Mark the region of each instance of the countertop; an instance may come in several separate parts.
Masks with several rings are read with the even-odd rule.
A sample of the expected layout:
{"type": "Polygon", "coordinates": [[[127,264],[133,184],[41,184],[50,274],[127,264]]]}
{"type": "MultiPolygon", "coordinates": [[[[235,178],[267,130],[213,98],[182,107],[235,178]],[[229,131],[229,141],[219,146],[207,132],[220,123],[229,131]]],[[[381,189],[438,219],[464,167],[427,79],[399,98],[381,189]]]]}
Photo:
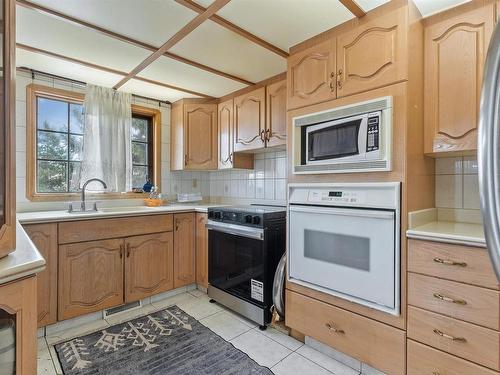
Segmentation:
{"type": "Polygon", "coordinates": [[[417,239],[458,244],[480,247],[486,247],[483,225],[479,224],[444,220],[440,219],[436,209],[430,209],[428,210],[417,211],[409,214],[409,228],[407,231],[407,237],[417,239]]]}
{"type": "Polygon", "coordinates": [[[38,211],[17,213],[17,219],[22,224],[27,224],[62,221],[73,221],[93,219],[121,217],[136,216],[142,216],[180,212],[207,212],[209,207],[223,206],[219,204],[172,204],[158,207],[135,206],[125,207],[108,207],[96,212],[76,213],[69,213],[65,210],[53,211],[38,211]]]}
{"type": "Polygon", "coordinates": [[[4,257],[0,259],[0,285],[17,279],[35,274],[41,271],[45,268],[45,261],[18,221],[16,224],[16,250],[4,257]]]}

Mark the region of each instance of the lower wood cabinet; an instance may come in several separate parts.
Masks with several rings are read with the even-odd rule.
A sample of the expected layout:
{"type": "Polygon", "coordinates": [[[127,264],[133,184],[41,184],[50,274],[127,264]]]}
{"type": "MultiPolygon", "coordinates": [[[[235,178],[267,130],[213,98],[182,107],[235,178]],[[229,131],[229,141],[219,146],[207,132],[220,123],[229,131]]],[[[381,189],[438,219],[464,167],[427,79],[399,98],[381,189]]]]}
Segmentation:
{"type": "Polygon", "coordinates": [[[190,284],[195,282],[195,213],[182,213],[180,214],[174,214],[174,288],[176,288],[190,284]]]}
{"type": "Polygon", "coordinates": [[[122,239],[111,239],[63,245],[59,246],[58,305],[58,319],[61,320],[119,305],[124,302],[123,281],[124,243],[122,239]]]}
{"type": "Polygon", "coordinates": [[[208,215],[205,213],[197,213],[196,216],[196,283],[206,288],[208,287],[208,231],[205,226],[208,220],[208,215]]]}
{"type": "Polygon", "coordinates": [[[125,302],[130,302],[138,300],[154,294],[173,289],[173,235],[170,231],[169,233],[161,233],[131,237],[124,239],[126,252],[125,263],[125,302]]]}
{"type": "Polygon", "coordinates": [[[46,267],[44,271],[37,274],[37,318],[39,327],[55,323],[57,320],[57,266],[58,262],[57,223],[49,223],[47,224],[36,224],[24,226],[26,232],[39,251],[46,261],[46,267]]]}

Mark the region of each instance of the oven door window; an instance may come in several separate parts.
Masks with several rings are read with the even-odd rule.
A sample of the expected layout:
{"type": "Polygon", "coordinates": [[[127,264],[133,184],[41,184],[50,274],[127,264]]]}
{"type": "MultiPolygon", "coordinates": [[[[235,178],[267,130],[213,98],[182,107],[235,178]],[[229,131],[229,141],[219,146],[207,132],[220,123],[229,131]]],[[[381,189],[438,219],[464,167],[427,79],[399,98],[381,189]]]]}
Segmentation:
{"type": "Polygon", "coordinates": [[[358,139],[360,126],[363,119],[358,119],[344,123],[328,126],[308,132],[308,148],[307,161],[313,161],[333,159],[343,157],[359,154],[358,139]]]}
{"type": "Polygon", "coordinates": [[[213,286],[258,305],[264,305],[264,250],[263,241],[255,239],[219,232],[215,230],[209,230],[209,283],[213,286]]]}
{"type": "Polygon", "coordinates": [[[289,274],[292,279],[299,280],[323,291],[332,292],[376,304],[394,308],[395,304],[396,277],[395,272],[396,253],[395,234],[395,211],[362,210],[358,209],[297,206],[290,206],[289,255],[289,274]]]}

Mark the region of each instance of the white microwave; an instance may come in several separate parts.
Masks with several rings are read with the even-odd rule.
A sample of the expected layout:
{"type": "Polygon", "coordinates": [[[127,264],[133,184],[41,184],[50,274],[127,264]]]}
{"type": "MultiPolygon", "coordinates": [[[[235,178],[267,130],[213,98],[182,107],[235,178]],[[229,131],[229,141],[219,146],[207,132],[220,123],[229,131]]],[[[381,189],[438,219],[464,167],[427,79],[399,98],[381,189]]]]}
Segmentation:
{"type": "Polygon", "coordinates": [[[300,147],[300,159],[295,162],[294,173],[339,173],[362,172],[391,171],[392,130],[392,97],[384,97],[377,99],[294,118],[294,126],[301,129],[297,133],[300,137],[300,142],[293,143],[300,147]]]}

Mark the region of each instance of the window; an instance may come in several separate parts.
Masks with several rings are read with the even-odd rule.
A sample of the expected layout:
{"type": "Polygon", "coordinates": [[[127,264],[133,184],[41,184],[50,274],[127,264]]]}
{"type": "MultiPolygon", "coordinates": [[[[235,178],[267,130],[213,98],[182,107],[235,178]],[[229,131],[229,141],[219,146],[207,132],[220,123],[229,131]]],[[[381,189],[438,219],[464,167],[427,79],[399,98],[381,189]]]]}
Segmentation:
{"type": "Polygon", "coordinates": [[[153,118],[141,115],[133,114],[132,121],[131,135],[132,141],[132,184],[133,188],[142,188],[142,187],[148,178],[152,180],[153,174],[153,132],[152,119],[153,118]]]}
{"type": "Polygon", "coordinates": [[[42,97],[36,97],[36,139],[37,148],[36,153],[37,191],[41,193],[66,192],[76,192],[80,188],[72,183],[72,176],[77,173],[82,156],[83,136],[83,108],[82,104],[60,100],[56,100],[42,97]]]}
{"type": "MultiPolygon", "coordinates": [[[[27,131],[27,198],[34,201],[53,200],[68,200],[75,199],[80,188],[74,184],[73,176],[77,174],[82,158],[84,123],[83,104],[84,94],[32,84],[28,86],[27,114],[28,118],[27,131]]],[[[131,136],[132,162],[133,166],[132,177],[133,188],[141,188],[148,177],[154,185],[159,186],[160,177],[160,114],[158,110],[135,105],[132,105],[132,114],[131,136]]],[[[124,197],[123,193],[105,193],[106,196],[124,197]]]]}

